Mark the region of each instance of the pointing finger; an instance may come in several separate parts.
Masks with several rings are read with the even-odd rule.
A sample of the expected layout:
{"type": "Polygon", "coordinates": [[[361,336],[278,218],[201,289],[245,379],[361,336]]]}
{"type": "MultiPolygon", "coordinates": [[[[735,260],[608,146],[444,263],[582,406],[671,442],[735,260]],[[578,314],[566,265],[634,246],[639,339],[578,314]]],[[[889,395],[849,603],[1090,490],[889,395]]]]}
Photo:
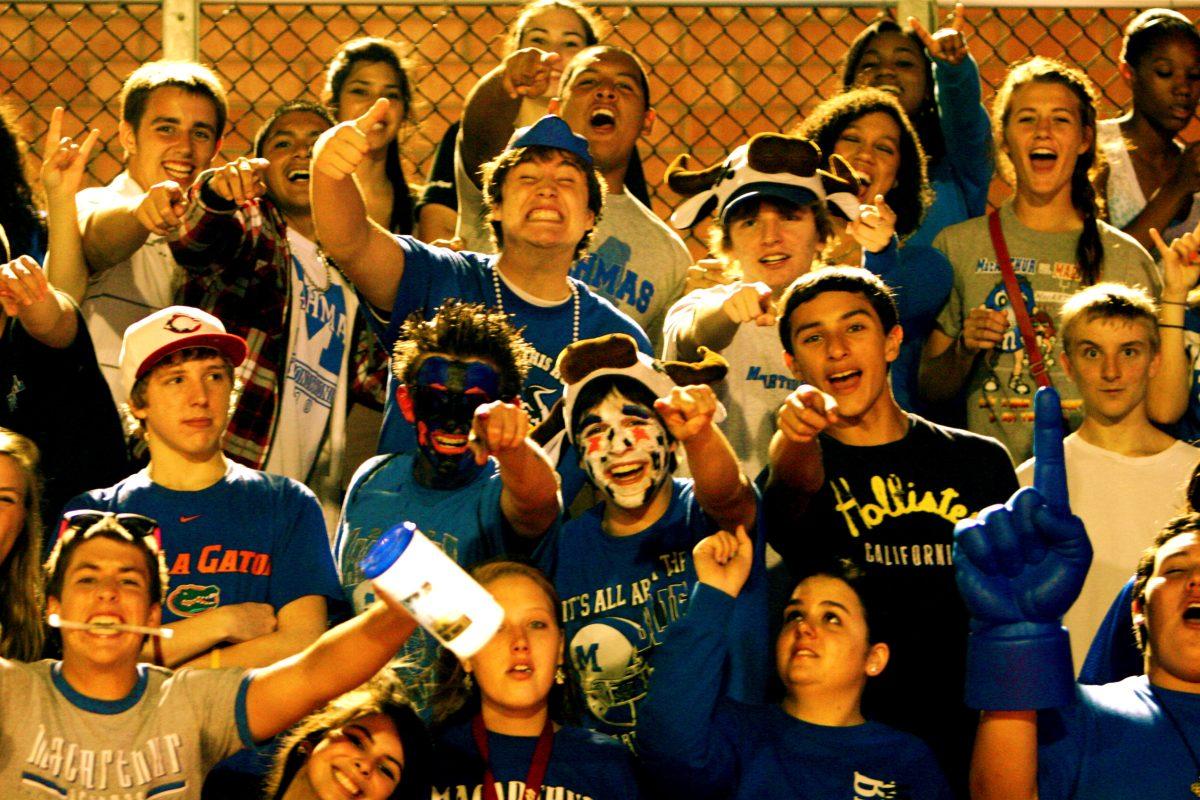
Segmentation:
{"type": "Polygon", "coordinates": [[[1063,423],[1060,399],[1056,390],[1051,387],[1042,387],[1035,395],[1035,415],[1033,441],[1035,461],[1033,486],[1041,493],[1049,509],[1057,514],[1069,515],[1070,511],[1063,444],[1063,423]]]}

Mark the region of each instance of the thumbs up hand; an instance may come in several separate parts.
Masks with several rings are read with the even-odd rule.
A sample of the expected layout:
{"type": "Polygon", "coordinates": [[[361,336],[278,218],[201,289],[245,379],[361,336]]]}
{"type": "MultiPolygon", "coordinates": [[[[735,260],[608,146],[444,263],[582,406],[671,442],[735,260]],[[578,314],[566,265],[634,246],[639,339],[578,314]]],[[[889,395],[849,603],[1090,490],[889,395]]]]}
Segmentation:
{"type": "Polygon", "coordinates": [[[365,113],[356,119],[343,122],[324,132],[314,145],[312,169],[329,178],[340,180],[351,176],[363,160],[368,150],[367,133],[379,125],[385,124],[389,105],[388,98],[379,98],[365,113]]]}

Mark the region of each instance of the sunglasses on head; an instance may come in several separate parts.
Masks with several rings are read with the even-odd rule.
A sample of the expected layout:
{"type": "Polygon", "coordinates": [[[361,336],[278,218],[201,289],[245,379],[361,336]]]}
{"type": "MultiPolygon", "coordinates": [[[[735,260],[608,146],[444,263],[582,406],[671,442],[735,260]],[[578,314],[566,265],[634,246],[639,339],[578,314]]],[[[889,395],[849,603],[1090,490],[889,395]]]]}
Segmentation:
{"type": "Polygon", "coordinates": [[[107,519],[113,519],[121,531],[125,533],[132,543],[140,543],[155,555],[162,551],[162,530],[154,519],[135,513],[102,511],[83,509],[64,513],[58,530],[57,539],[62,541],[79,536],[85,541],[97,524],[107,519]]]}

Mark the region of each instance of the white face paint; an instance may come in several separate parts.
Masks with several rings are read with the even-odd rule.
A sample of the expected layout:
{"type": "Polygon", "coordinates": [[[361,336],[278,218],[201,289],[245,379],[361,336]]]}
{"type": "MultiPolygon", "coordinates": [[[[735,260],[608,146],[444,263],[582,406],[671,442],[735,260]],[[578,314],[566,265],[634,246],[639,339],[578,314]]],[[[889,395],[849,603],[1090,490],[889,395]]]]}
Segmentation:
{"type": "Polygon", "coordinates": [[[580,419],[577,440],[583,467],[594,485],[620,507],[631,509],[646,505],[669,476],[670,450],[667,433],[653,409],[629,399],[615,389],[580,419]]]}

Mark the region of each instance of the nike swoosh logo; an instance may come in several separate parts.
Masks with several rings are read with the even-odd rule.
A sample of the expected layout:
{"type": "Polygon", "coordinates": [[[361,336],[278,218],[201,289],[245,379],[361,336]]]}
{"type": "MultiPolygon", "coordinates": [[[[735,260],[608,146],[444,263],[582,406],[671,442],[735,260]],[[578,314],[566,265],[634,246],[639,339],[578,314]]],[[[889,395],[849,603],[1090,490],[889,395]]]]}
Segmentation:
{"type": "Polygon", "coordinates": [[[202,516],[200,513],[195,515],[180,515],[179,522],[185,524],[195,520],[202,516]]]}

